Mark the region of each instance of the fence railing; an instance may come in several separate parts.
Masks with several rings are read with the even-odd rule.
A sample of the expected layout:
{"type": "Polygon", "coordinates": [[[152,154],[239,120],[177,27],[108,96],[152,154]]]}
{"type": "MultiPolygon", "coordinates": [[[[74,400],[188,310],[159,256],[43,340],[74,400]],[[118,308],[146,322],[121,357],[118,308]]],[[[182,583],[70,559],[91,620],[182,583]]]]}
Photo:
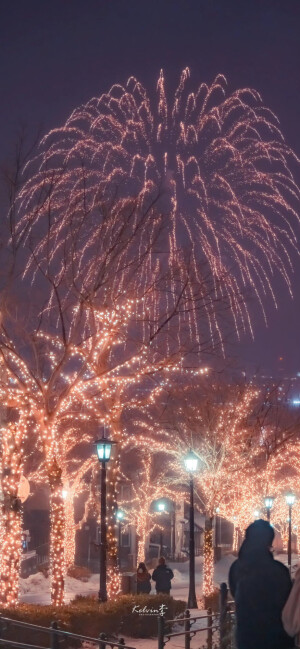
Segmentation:
{"type": "Polygon", "coordinates": [[[166,643],[173,638],[183,637],[184,641],[184,649],[190,649],[192,639],[196,634],[206,632],[207,634],[207,648],[212,649],[213,643],[213,634],[218,628],[218,624],[216,624],[218,615],[213,613],[210,607],[207,611],[207,615],[191,616],[189,610],[185,610],[184,618],[176,618],[172,620],[165,620],[163,616],[158,617],[158,649],[164,649],[166,643]],[[184,631],[174,632],[172,630],[172,626],[179,624],[184,624],[184,631]],[[194,626],[198,620],[207,620],[206,626],[201,626],[197,628],[194,626]]]}
{"type": "Polygon", "coordinates": [[[158,616],[158,649],[164,649],[165,645],[173,638],[178,638],[182,637],[184,641],[184,649],[190,649],[192,638],[200,633],[207,633],[205,638],[207,649],[213,649],[213,643],[221,649],[235,649],[234,637],[234,602],[228,600],[228,589],[226,583],[222,583],[220,588],[219,603],[219,613],[212,612],[211,608],[208,608],[206,614],[191,616],[190,610],[186,610],[183,618],[176,618],[171,620],[167,620],[162,616],[158,616]],[[173,632],[172,627],[180,625],[184,625],[184,630],[173,632]],[[207,620],[206,625],[202,626],[201,620],[207,620]]]}
{"type": "Polygon", "coordinates": [[[115,641],[108,638],[105,633],[100,633],[97,639],[95,638],[79,634],[75,634],[70,632],[59,629],[57,621],[53,621],[50,627],[45,627],[15,620],[0,615],[0,647],[20,649],[60,649],[60,640],[73,640],[90,642],[100,649],[107,649],[105,648],[136,649],[133,647],[125,644],[125,640],[121,638],[115,641]],[[21,635],[23,630],[29,630],[32,634],[43,633],[48,637],[48,644],[43,646],[11,640],[6,637],[6,632],[12,629],[20,629],[21,635]]]}

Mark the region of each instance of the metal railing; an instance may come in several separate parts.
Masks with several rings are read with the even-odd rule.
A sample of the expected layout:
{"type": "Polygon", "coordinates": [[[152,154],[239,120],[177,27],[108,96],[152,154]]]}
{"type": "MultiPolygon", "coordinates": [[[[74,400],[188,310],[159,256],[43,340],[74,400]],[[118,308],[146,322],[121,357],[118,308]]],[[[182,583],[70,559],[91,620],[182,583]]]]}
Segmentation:
{"type": "Polygon", "coordinates": [[[221,649],[235,649],[234,634],[234,619],[235,615],[234,608],[234,602],[228,600],[228,589],[226,583],[222,583],[220,588],[219,603],[219,612],[215,613],[208,607],[206,615],[197,615],[192,617],[190,611],[186,610],[183,618],[176,618],[171,620],[167,620],[162,616],[158,616],[158,649],[164,649],[166,643],[173,638],[181,636],[184,640],[184,649],[190,649],[192,638],[197,634],[206,632],[206,645],[207,649],[213,649],[213,643],[221,649]],[[172,627],[179,624],[184,625],[184,631],[172,631],[172,627]],[[196,623],[202,620],[207,620],[206,626],[195,627],[196,623]]]}
{"type": "Polygon", "coordinates": [[[60,640],[72,640],[89,642],[96,645],[97,649],[105,649],[111,647],[111,649],[117,648],[124,649],[135,649],[135,648],[125,644],[125,640],[121,638],[115,641],[108,638],[106,634],[102,632],[97,638],[90,637],[80,634],[76,634],[59,629],[57,621],[53,621],[49,627],[45,627],[15,620],[0,615],[0,647],[5,647],[5,649],[9,649],[13,647],[17,649],[60,649],[60,640]],[[17,642],[4,637],[7,631],[17,628],[21,630],[30,630],[33,634],[40,633],[48,634],[48,646],[43,646],[21,642],[17,642]]]}
{"type": "Polygon", "coordinates": [[[167,620],[162,616],[158,616],[158,649],[163,649],[168,641],[176,637],[184,637],[184,649],[190,649],[192,639],[196,634],[206,632],[207,649],[212,649],[213,645],[213,635],[219,628],[218,614],[212,612],[211,608],[207,608],[207,615],[191,616],[189,610],[186,610],[183,618],[176,618],[171,620],[167,620]],[[197,621],[207,619],[207,626],[196,628],[194,626],[197,621]],[[172,632],[172,627],[179,624],[184,624],[184,631],[172,632]],[[167,629],[170,627],[169,632],[167,629]]]}

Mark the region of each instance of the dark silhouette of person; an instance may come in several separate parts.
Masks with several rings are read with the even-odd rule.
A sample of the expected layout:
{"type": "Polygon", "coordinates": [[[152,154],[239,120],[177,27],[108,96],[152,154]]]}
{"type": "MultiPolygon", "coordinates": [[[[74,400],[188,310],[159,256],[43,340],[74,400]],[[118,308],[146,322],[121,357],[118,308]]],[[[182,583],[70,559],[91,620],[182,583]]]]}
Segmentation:
{"type": "Polygon", "coordinates": [[[293,640],[284,630],[281,618],[281,612],[288,597],[292,586],[290,575],[288,570],[281,562],[274,560],[271,550],[274,537],[274,531],[271,525],[266,521],[261,519],[254,522],[247,528],[244,541],[239,552],[238,559],[232,564],[229,574],[229,586],[236,603],[236,637],[238,649],[286,649],[294,646],[293,640]]]}
{"type": "Polygon", "coordinates": [[[160,557],[158,564],[152,575],[152,579],[156,582],[156,590],[157,594],[170,594],[171,585],[171,581],[174,576],[173,571],[166,564],[165,557],[160,557]]]}
{"type": "Polygon", "coordinates": [[[140,562],[137,569],[137,594],[149,594],[151,590],[151,582],[150,584],[151,577],[150,573],[148,571],[144,562],[140,562]]]}

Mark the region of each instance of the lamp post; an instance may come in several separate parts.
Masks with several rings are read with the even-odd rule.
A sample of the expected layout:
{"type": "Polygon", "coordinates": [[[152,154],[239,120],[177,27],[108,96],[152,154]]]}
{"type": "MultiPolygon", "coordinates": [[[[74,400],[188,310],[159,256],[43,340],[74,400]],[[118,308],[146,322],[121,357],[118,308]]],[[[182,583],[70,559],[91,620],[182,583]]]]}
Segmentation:
{"type": "Polygon", "coordinates": [[[274,498],[270,496],[266,496],[264,500],[266,509],[267,511],[267,519],[270,523],[270,514],[272,506],[273,506],[274,498]]]}
{"type": "Polygon", "coordinates": [[[188,608],[198,608],[195,589],[195,547],[194,524],[194,491],[193,474],[198,470],[199,458],[191,449],[184,458],[185,469],[190,475],[190,494],[189,517],[189,585],[188,602],[187,604],[188,608]]]}
{"type": "MultiPolygon", "coordinates": [[[[167,511],[165,502],[163,501],[158,501],[157,506],[158,511],[162,513],[167,511]]],[[[161,547],[160,553],[162,557],[163,554],[163,531],[161,528],[160,533],[160,549],[161,547]]]]}
{"type": "Polygon", "coordinates": [[[295,495],[292,493],[288,493],[285,498],[286,498],[286,502],[289,508],[289,525],[288,546],[288,564],[290,572],[291,572],[291,568],[292,548],[292,506],[294,505],[295,499],[295,495]]]}
{"type": "Polygon", "coordinates": [[[118,564],[119,570],[121,567],[121,524],[124,517],[124,513],[123,511],[118,509],[116,513],[116,518],[118,522],[118,564]]]}
{"type": "Polygon", "coordinates": [[[107,532],[106,509],[106,465],[110,459],[112,446],[115,442],[108,439],[103,435],[103,437],[95,442],[99,461],[101,465],[101,476],[100,480],[101,490],[100,502],[101,506],[100,521],[100,577],[99,600],[101,602],[107,602],[107,576],[106,565],[107,543],[107,532]]]}

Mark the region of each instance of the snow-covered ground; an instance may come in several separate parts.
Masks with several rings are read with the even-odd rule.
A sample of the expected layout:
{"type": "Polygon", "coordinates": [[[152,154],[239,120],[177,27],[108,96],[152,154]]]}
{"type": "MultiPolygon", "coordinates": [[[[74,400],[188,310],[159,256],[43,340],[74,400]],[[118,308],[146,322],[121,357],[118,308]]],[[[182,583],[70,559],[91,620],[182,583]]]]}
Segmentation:
{"type": "MultiPolygon", "coordinates": [[[[41,604],[50,604],[50,588],[49,579],[45,578],[41,572],[20,580],[21,602],[41,604]]],[[[85,595],[97,595],[99,588],[99,574],[93,574],[87,582],[83,582],[70,577],[66,577],[66,594],[65,599],[67,603],[78,594],[85,595]]],[[[188,562],[178,563],[171,563],[167,564],[174,570],[174,576],[171,594],[176,599],[187,600],[188,592],[188,574],[189,566],[188,562]]],[[[214,578],[215,585],[218,586],[223,582],[228,582],[228,574],[230,566],[235,559],[234,555],[226,555],[215,565],[214,578]]],[[[126,644],[137,649],[157,649],[157,639],[145,639],[125,638],[126,644]]],[[[197,598],[201,599],[202,593],[202,575],[203,557],[196,557],[196,590],[197,598]]],[[[199,649],[204,643],[206,639],[206,631],[197,634],[191,643],[191,649],[199,649]]],[[[170,640],[167,645],[168,649],[182,649],[184,646],[184,638],[179,636],[170,640]]],[[[201,619],[194,624],[199,628],[204,628],[207,623],[206,619],[201,619]]],[[[190,612],[192,617],[199,615],[204,616],[206,612],[196,609],[190,612]]],[[[287,559],[286,555],[277,555],[275,558],[286,564],[287,559]]],[[[294,555],[292,572],[293,574],[298,563],[298,557],[294,555]]],[[[86,649],[92,649],[92,646],[88,647],[86,644],[86,649]]],[[[183,628],[177,628],[179,632],[183,628]]],[[[175,628],[172,632],[176,632],[175,628]]]]}

